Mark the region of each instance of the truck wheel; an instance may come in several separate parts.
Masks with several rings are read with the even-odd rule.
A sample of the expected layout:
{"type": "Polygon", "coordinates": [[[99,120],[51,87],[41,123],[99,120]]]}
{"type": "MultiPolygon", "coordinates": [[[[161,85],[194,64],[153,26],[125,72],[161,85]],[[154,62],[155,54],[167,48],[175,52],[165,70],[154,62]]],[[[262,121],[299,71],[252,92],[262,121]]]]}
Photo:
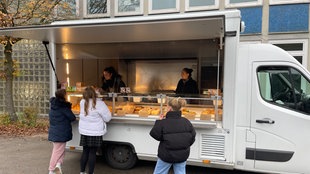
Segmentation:
{"type": "Polygon", "coordinates": [[[112,145],[108,145],[105,150],[105,157],[107,161],[108,164],[112,167],[118,169],[129,169],[133,167],[136,163],[137,161],[137,157],[133,150],[130,146],[126,145],[118,145],[114,144],[112,145]]]}

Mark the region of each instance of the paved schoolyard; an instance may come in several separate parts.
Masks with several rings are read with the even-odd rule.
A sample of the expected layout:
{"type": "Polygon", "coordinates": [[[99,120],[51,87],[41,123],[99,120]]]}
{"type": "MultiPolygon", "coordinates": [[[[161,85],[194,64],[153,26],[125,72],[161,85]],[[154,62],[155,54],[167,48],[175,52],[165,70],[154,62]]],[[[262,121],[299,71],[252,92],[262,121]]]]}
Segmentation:
{"type": "MultiPolygon", "coordinates": [[[[0,136],[0,174],[43,174],[48,173],[48,168],[49,160],[52,148],[52,144],[47,141],[47,135],[38,135],[40,136],[22,137],[16,137],[14,138],[10,137],[0,136]]],[[[112,174],[151,174],[153,170],[155,164],[154,162],[140,161],[138,163],[133,169],[127,170],[119,170],[113,169],[106,165],[104,161],[101,157],[98,157],[95,170],[95,174],[103,174],[107,173],[112,174]]],[[[64,160],[63,170],[64,174],[79,174],[79,166],[80,152],[66,152],[65,161],[64,160]]],[[[194,167],[187,167],[187,174],[230,174],[232,173],[245,174],[245,172],[235,171],[230,171],[210,169],[206,168],[194,167]]]]}

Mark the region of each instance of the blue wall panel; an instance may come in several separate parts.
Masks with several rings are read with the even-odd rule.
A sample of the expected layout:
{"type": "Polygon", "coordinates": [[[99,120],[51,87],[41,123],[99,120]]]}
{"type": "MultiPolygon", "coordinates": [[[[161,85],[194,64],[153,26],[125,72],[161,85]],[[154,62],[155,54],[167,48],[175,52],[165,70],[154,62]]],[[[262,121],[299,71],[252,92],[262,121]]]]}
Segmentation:
{"type": "Polygon", "coordinates": [[[262,27],[262,7],[254,7],[252,8],[240,8],[242,18],[241,20],[245,22],[245,27],[246,25],[245,32],[241,33],[242,34],[248,34],[261,33],[262,27]]]}
{"type": "Polygon", "coordinates": [[[282,32],[303,31],[308,31],[309,23],[309,4],[295,4],[291,5],[284,5],[270,6],[269,13],[269,32],[282,32]]]}

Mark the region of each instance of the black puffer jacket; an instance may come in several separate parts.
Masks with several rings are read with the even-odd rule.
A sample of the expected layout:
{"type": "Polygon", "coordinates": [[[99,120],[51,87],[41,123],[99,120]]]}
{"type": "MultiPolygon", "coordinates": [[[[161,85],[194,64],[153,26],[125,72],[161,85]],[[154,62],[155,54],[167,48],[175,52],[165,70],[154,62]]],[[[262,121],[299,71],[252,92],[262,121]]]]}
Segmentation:
{"type": "Polygon", "coordinates": [[[48,135],[48,140],[54,142],[66,142],[71,140],[72,138],[72,129],[71,122],[76,120],[75,116],[71,110],[71,103],[53,97],[50,99],[51,107],[49,114],[50,124],[48,135]]]}
{"type": "Polygon", "coordinates": [[[189,156],[190,152],[190,147],[194,142],[196,133],[190,121],[185,118],[181,117],[181,111],[171,111],[166,114],[166,119],[156,121],[154,126],[150,132],[150,134],[152,137],[160,142],[158,150],[158,157],[162,160],[169,163],[178,163],[186,161],[189,156]]]}
{"type": "Polygon", "coordinates": [[[102,88],[105,92],[114,92],[118,93],[120,92],[120,88],[122,87],[126,87],[125,83],[121,80],[121,77],[122,76],[118,75],[114,78],[109,80],[105,80],[103,77],[103,81],[102,88]]]}
{"type": "Polygon", "coordinates": [[[185,81],[182,79],[180,79],[177,85],[176,92],[175,90],[176,94],[198,94],[199,92],[197,84],[197,82],[190,77],[187,81],[185,81]]]}

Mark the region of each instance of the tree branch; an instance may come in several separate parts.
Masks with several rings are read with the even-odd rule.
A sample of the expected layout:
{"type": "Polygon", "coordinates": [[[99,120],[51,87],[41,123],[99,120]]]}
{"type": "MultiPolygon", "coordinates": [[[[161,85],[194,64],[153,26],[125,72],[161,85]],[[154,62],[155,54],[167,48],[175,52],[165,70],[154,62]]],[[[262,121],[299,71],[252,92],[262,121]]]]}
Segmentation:
{"type": "Polygon", "coordinates": [[[52,9],[53,11],[54,9],[57,5],[59,5],[62,0],[56,0],[53,4],[49,9],[48,11],[51,12],[48,14],[46,13],[42,13],[41,17],[40,15],[41,21],[39,22],[44,23],[46,17],[48,17],[51,13],[52,9]]]}
{"type": "Polygon", "coordinates": [[[16,9],[16,13],[13,15],[12,20],[12,26],[15,26],[15,24],[14,20],[17,19],[17,15],[21,12],[19,12],[20,8],[20,1],[22,0],[17,0],[17,4],[16,7],[17,5],[16,9]]]}
{"type": "Polygon", "coordinates": [[[0,10],[2,13],[7,14],[8,14],[7,8],[6,1],[1,1],[0,4],[2,8],[0,10]]]}
{"type": "Polygon", "coordinates": [[[14,16],[15,18],[18,13],[19,15],[20,5],[20,0],[17,0],[17,7],[16,12],[14,16]]]}

